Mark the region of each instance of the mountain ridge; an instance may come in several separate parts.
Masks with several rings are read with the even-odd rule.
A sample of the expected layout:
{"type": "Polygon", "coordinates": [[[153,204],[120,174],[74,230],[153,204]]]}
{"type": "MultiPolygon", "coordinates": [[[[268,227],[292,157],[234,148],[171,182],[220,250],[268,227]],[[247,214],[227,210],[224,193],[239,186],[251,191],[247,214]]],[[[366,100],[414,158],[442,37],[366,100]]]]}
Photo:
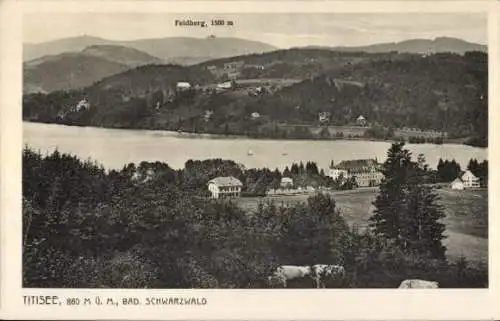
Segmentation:
{"type": "Polygon", "coordinates": [[[170,60],[179,57],[199,57],[218,58],[257,52],[263,52],[272,51],[279,48],[262,42],[232,37],[210,38],[178,37],[172,37],[154,38],[130,40],[111,40],[103,38],[90,36],[78,36],[37,43],[27,43],[23,44],[23,61],[32,60],[43,56],[59,54],[66,52],[71,52],[80,51],[89,46],[96,45],[113,45],[129,47],[143,52],[168,62],[170,60]]]}
{"type": "Polygon", "coordinates": [[[487,45],[470,42],[462,39],[453,37],[442,36],[431,39],[427,39],[419,38],[409,39],[397,42],[393,42],[375,43],[366,45],[354,46],[306,46],[306,48],[317,48],[328,49],[334,51],[361,51],[371,53],[389,52],[394,51],[409,53],[426,53],[449,52],[463,54],[468,51],[478,51],[487,52],[487,45]]]}

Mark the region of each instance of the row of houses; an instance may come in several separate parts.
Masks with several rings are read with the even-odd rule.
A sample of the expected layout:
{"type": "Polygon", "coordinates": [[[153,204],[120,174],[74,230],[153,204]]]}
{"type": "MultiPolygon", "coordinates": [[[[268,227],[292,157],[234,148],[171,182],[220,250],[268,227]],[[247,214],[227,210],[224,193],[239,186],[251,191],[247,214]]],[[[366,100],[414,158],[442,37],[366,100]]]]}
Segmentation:
{"type": "MultiPolygon", "coordinates": [[[[331,165],[327,175],[334,179],[338,179],[342,177],[346,179],[354,178],[358,187],[372,187],[380,185],[384,176],[381,171],[381,165],[374,159],[362,159],[358,160],[350,160],[342,161],[336,165],[331,165]]],[[[242,182],[234,177],[230,176],[228,177],[218,177],[213,179],[208,182],[208,189],[211,193],[211,197],[216,199],[226,197],[239,197],[243,186],[242,182]]],[[[469,169],[461,173],[449,186],[453,189],[462,190],[472,188],[480,188],[479,178],[474,175],[469,169]]],[[[289,177],[283,177],[281,180],[280,188],[286,190],[294,187],[293,179],[289,177]]]]}
{"type": "MultiPolygon", "coordinates": [[[[329,122],[331,115],[331,113],[329,112],[321,112],[319,113],[318,114],[318,119],[320,123],[324,124],[329,122]]],[[[368,125],[368,121],[367,120],[363,115],[359,115],[357,119],[356,120],[356,125],[364,127],[368,125]]]]}
{"type": "MultiPolygon", "coordinates": [[[[383,176],[380,170],[381,165],[375,159],[361,159],[359,160],[352,160],[342,161],[335,165],[330,166],[327,175],[335,180],[341,177],[347,179],[354,178],[358,187],[379,186],[382,180],[383,176]]],[[[208,181],[208,189],[211,193],[213,198],[215,198],[240,196],[243,185],[239,180],[233,177],[218,177],[208,181]]],[[[283,177],[281,180],[280,188],[285,189],[291,189],[294,185],[293,179],[289,177],[283,177]]]]}

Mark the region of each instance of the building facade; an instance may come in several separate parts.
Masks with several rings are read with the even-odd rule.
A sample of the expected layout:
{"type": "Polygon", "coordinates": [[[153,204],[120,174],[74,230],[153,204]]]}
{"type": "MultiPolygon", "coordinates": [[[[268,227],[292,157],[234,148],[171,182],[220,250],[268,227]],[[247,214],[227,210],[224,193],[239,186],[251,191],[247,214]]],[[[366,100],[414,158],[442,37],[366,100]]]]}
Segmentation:
{"type": "Polygon", "coordinates": [[[451,188],[457,190],[462,190],[464,189],[464,185],[463,181],[459,178],[456,178],[450,185],[451,188]]]}
{"type": "Polygon", "coordinates": [[[480,186],[480,182],[479,178],[474,175],[470,170],[468,170],[460,177],[463,183],[465,188],[479,188],[480,186]]]}
{"type": "Polygon", "coordinates": [[[243,186],[242,182],[231,175],[226,177],[217,177],[213,179],[208,182],[208,189],[211,194],[211,198],[217,199],[227,197],[239,197],[241,194],[241,190],[243,186]]]}
{"type": "Polygon", "coordinates": [[[178,82],[176,85],[177,90],[186,90],[191,88],[191,84],[188,82],[178,82]]]}
{"type": "Polygon", "coordinates": [[[288,177],[284,177],[281,179],[280,186],[282,188],[288,188],[288,189],[293,187],[293,179],[288,177]]]}
{"type": "Polygon", "coordinates": [[[370,159],[362,159],[360,160],[352,160],[342,161],[338,164],[330,167],[328,176],[332,177],[334,180],[342,176],[347,179],[354,177],[358,187],[379,186],[384,176],[380,170],[380,164],[378,164],[376,160],[370,159]]]}
{"type": "Polygon", "coordinates": [[[356,120],[356,124],[359,126],[367,126],[368,123],[367,122],[366,118],[362,115],[360,115],[356,120]]]}

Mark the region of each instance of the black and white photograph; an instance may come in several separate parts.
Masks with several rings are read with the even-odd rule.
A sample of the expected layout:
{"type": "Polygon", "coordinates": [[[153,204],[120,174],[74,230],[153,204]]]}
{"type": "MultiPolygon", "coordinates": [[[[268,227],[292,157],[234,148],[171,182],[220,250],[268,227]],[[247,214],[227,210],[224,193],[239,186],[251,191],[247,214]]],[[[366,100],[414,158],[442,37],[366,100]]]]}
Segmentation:
{"type": "Polygon", "coordinates": [[[22,28],[22,288],[153,289],[404,289],[488,288],[488,16],[484,13],[207,13],[119,12],[24,13],[22,28]]]}

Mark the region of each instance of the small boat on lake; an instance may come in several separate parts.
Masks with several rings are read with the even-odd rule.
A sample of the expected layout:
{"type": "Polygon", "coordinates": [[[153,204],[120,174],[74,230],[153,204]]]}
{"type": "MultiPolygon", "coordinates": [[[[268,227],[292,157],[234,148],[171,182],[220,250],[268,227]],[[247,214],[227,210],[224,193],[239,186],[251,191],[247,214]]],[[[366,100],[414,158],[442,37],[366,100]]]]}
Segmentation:
{"type": "Polygon", "coordinates": [[[253,151],[249,149],[247,153],[247,155],[251,156],[255,154],[254,153],[253,151]]]}

